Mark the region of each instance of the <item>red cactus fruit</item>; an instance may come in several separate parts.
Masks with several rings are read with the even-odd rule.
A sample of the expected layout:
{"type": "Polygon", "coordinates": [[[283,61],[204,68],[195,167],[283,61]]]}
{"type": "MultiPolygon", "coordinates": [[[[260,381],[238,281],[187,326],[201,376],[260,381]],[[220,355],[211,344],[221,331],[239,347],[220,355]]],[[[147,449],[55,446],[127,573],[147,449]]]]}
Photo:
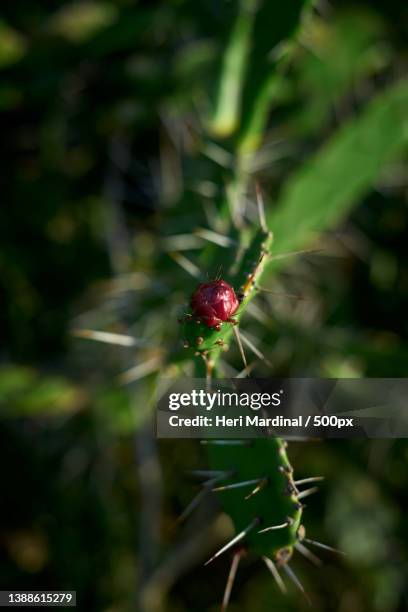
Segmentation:
{"type": "Polygon", "coordinates": [[[201,319],[206,326],[210,328],[219,328],[222,323],[228,321],[236,312],[239,306],[239,302],[233,288],[228,283],[223,280],[218,280],[207,283],[201,283],[191,297],[191,307],[195,317],[201,319]]]}

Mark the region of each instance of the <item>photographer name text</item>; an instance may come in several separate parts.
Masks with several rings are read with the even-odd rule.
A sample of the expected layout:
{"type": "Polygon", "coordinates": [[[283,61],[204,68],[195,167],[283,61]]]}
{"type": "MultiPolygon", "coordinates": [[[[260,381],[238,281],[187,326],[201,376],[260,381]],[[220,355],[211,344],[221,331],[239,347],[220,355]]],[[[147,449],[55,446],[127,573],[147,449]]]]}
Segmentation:
{"type": "Polygon", "coordinates": [[[211,417],[200,415],[193,417],[182,417],[178,415],[171,415],[168,422],[171,427],[182,428],[186,427],[193,428],[240,428],[245,427],[268,428],[297,428],[320,427],[328,427],[341,429],[345,427],[354,427],[354,419],[349,417],[343,418],[332,415],[300,415],[294,418],[289,418],[279,415],[269,418],[265,418],[258,415],[250,415],[235,417],[217,416],[211,417]]]}

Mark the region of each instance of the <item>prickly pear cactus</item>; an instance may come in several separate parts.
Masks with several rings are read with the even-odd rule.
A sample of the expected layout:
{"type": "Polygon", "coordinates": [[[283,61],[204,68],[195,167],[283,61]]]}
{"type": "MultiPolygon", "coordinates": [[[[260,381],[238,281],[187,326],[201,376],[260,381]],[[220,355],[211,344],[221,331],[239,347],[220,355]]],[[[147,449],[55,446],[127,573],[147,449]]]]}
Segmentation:
{"type": "MultiPolygon", "coordinates": [[[[254,185],[263,178],[258,168],[265,168],[265,129],[296,42],[296,36],[311,15],[311,0],[295,0],[281,5],[270,1],[234,0],[234,20],[225,27],[226,36],[219,54],[220,62],[210,80],[217,85],[210,96],[208,90],[197,122],[180,119],[182,137],[169,129],[168,140],[177,142],[171,152],[183,180],[170,185],[175,198],[163,201],[161,237],[145,241],[142,232],[137,258],[119,277],[109,301],[117,312],[122,308],[122,291],[131,306],[131,313],[123,320],[123,335],[94,329],[79,329],[77,336],[134,348],[131,367],[121,375],[121,383],[131,386],[131,405],[138,397],[137,408],[115,417],[115,426],[128,433],[138,431],[141,458],[139,472],[142,492],[147,498],[160,477],[150,480],[143,463],[147,446],[149,470],[155,444],[152,425],[159,376],[220,377],[222,359],[235,340],[244,365],[242,375],[253,371],[246,360],[240,323],[277,262],[273,259],[306,247],[319,232],[334,227],[355,201],[374,183],[383,164],[406,144],[406,130],[389,130],[396,115],[406,117],[408,84],[398,82],[372,101],[360,116],[349,121],[284,182],[278,196],[265,213],[259,191],[254,198],[254,185]],[[185,301],[184,312],[177,311],[185,301]]],[[[222,507],[235,524],[235,536],[208,561],[226,552],[234,553],[222,607],[226,610],[239,560],[246,547],[262,557],[280,589],[285,590],[279,568],[303,591],[289,564],[294,549],[317,564],[317,559],[304,543],[334,550],[305,537],[303,499],[316,491],[308,484],[320,479],[315,476],[298,481],[290,465],[285,440],[269,438],[257,441],[208,441],[208,478],[203,484],[204,491],[215,490],[222,507]]],[[[148,553],[142,573],[151,574],[160,557],[157,534],[161,531],[157,497],[141,509],[140,533],[148,553]]],[[[140,588],[140,610],[152,612],[152,601],[145,602],[145,589],[140,588]]],[[[121,244],[123,233],[120,226],[112,241],[121,244]]],[[[253,345],[250,349],[261,360],[260,348],[253,345]]],[[[98,317],[88,325],[99,328],[98,317]]],[[[266,167],[265,182],[272,182],[266,167]]],[[[170,106],[168,117],[175,119],[170,106]]]]}
{"type": "MultiPolygon", "coordinates": [[[[279,567],[283,569],[300,590],[305,594],[304,588],[288,564],[295,549],[315,563],[319,560],[304,545],[306,530],[301,523],[303,511],[302,499],[316,491],[316,487],[299,490],[302,485],[321,480],[319,476],[296,481],[286,452],[287,442],[279,438],[266,438],[250,440],[206,440],[210,470],[208,479],[203,486],[218,493],[222,508],[232,519],[236,533],[235,537],[212,556],[207,563],[230,550],[234,552],[231,570],[223,600],[223,611],[227,608],[233,582],[241,555],[248,549],[262,557],[282,592],[286,589],[279,572],[279,567]]],[[[271,256],[272,234],[265,227],[263,204],[258,193],[258,210],[261,229],[255,233],[248,246],[232,264],[227,277],[229,282],[220,279],[199,285],[192,295],[191,310],[180,321],[184,350],[199,362],[204,361],[208,379],[215,372],[220,351],[227,350],[233,332],[238,343],[245,368],[247,363],[238,328],[240,320],[249,302],[259,289],[259,284],[267,262],[271,256]]],[[[306,540],[312,544],[325,547],[311,540],[306,540]]],[[[195,508],[194,501],[187,510],[195,508]]]]}

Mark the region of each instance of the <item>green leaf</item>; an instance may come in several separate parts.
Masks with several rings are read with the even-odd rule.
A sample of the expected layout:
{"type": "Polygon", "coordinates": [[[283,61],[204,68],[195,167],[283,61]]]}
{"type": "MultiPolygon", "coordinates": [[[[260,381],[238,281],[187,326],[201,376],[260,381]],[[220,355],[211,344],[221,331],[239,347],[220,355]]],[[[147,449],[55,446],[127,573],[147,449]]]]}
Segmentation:
{"type": "Polygon", "coordinates": [[[0,368],[0,417],[41,416],[55,416],[68,413],[73,413],[81,409],[86,401],[86,395],[84,391],[67,379],[59,376],[44,376],[34,369],[11,364],[0,368]]]}
{"type": "Polygon", "coordinates": [[[22,35],[3,21],[0,21],[0,68],[6,67],[19,61],[26,51],[26,40],[22,35]]]}
{"type": "Polygon", "coordinates": [[[50,30],[64,37],[72,42],[82,42],[93,36],[96,32],[103,29],[111,24],[115,21],[117,15],[117,11],[113,4],[102,2],[95,2],[87,0],[82,2],[73,2],[65,5],[51,17],[49,24],[50,30]]]}
{"type": "Polygon", "coordinates": [[[291,40],[301,23],[303,11],[312,4],[310,0],[297,0],[285,3],[264,0],[256,16],[253,33],[253,44],[247,70],[242,105],[242,118],[240,132],[238,137],[240,149],[246,152],[255,150],[259,144],[276,91],[279,87],[280,83],[278,68],[288,55],[291,40]]]}
{"type": "Polygon", "coordinates": [[[251,38],[252,28],[256,12],[254,0],[240,0],[238,8],[238,12],[223,54],[214,100],[213,112],[210,118],[208,128],[211,133],[218,137],[226,137],[232,134],[236,128],[239,121],[242,89],[251,38]]]}
{"type": "MultiPolygon", "coordinates": [[[[277,206],[268,214],[268,224],[274,235],[274,253],[282,253],[306,247],[317,233],[332,227],[340,221],[373,184],[377,178],[383,165],[406,145],[408,140],[408,81],[402,81],[394,85],[374,99],[360,116],[343,125],[330,141],[293,175],[284,188],[277,206]]],[[[271,265],[280,265],[277,260],[271,265]]]]}

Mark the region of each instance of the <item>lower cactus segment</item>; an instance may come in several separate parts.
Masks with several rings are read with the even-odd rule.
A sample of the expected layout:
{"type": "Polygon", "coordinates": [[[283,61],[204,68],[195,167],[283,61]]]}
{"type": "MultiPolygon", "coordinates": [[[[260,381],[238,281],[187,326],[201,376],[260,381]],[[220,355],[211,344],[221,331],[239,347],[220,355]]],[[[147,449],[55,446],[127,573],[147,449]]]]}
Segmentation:
{"type": "Polygon", "coordinates": [[[245,535],[245,541],[252,550],[262,556],[270,556],[278,565],[286,563],[291,557],[294,545],[305,536],[301,523],[303,506],[299,499],[299,492],[293,479],[293,470],[289,462],[286,451],[286,442],[278,438],[246,440],[241,444],[223,445],[221,441],[213,442],[207,441],[210,468],[229,475],[217,488],[223,510],[231,517],[237,533],[241,533],[256,520],[256,525],[245,535]]]}

